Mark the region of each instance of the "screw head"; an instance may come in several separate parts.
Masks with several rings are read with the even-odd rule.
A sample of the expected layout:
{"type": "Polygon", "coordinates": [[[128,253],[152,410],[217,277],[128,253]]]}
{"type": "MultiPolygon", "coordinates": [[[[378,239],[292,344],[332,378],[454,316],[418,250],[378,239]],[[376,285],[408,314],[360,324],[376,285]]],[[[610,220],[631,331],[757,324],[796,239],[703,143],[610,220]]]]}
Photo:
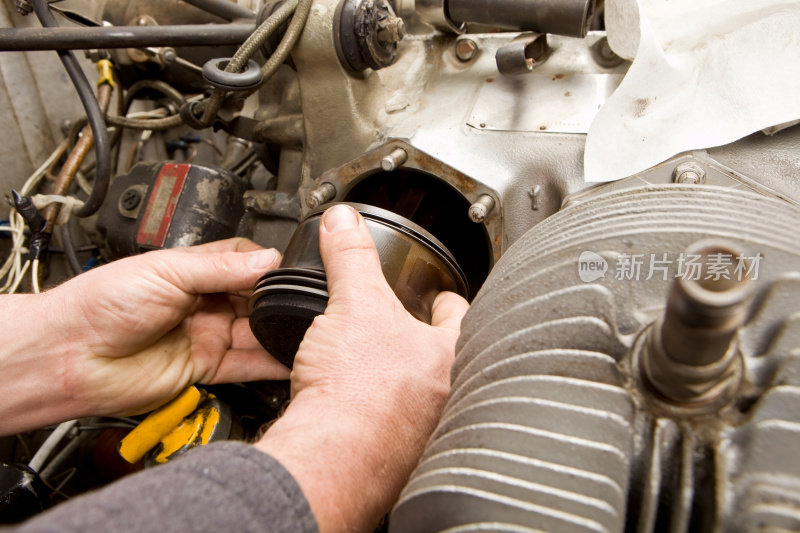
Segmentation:
{"type": "Polygon", "coordinates": [[[478,50],[478,46],[476,42],[469,38],[459,38],[455,44],[455,52],[456,56],[460,61],[465,62],[471,61],[476,55],[478,50]]]}
{"type": "Polygon", "coordinates": [[[121,200],[121,204],[124,209],[129,210],[133,210],[138,206],[142,199],[140,191],[132,188],[125,191],[122,196],[121,200]]]}

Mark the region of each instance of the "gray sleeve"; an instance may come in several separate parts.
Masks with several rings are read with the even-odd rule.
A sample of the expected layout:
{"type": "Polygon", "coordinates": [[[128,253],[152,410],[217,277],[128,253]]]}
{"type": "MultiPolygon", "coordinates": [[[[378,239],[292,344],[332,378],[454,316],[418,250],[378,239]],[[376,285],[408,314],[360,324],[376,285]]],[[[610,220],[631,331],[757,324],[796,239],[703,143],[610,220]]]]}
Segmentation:
{"type": "Polygon", "coordinates": [[[17,533],[48,532],[101,532],[111,531],[134,532],[215,532],[226,531],[257,532],[317,532],[317,524],[303,493],[291,474],[275,459],[244,443],[224,442],[200,448],[173,462],[125,478],[99,491],[78,497],[32,519],[13,531],[17,533]]]}

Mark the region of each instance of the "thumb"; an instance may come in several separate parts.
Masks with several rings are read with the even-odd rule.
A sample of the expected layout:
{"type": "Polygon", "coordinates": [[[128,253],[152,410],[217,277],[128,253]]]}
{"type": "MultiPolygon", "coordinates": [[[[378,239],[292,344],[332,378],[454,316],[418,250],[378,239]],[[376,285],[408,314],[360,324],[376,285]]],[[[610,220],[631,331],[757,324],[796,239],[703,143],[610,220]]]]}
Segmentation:
{"type": "Polygon", "coordinates": [[[320,223],[320,250],[326,273],[331,303],[339,300],[360,301],[364,295],[376,290],[392,292],[382,273],[380,259],[369,230],[363,217],[350,206],[340,204],[332,207],[325,212],[320,223]]]}
{"type": "Polygon", "coordinates": [[[432,307],[432,317],[431,326],[449,329],[459,334],[462,320],[469,308],[469,303],[462,297],[457,294],[450,292],[442,292],[437,295],[432,307]]]}
{"type": "Polygon", "coordinates": [[[257,251],[243,252],[232,251],[187,253],[176,250],[152,252],[153,256],[159,253],[158,260],[155,264],[147,262],[149,253],[139,256],[143,263],[140,267],[150,267],[161,277],[183,291],[192,294],[233,293],[252,289],[257,281],[264,273],[277,267],[281,258],[279,253],[273,249],[262,249],[257,251]]]}

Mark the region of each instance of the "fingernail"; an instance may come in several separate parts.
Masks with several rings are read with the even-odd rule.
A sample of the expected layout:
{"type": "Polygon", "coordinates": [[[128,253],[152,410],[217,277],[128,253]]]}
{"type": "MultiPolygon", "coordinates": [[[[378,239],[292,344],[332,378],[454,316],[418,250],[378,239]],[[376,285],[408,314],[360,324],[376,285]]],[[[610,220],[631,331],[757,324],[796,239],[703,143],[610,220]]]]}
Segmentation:
{"type": "Polygon", "coordinates": [[[355,210],[348,206],[344,205],[336,205],[326,211],[323,217],[323,223],[326,229],[332,233],[355,229],[358,225],[358,216],[355,210]]]}
{"type": "Polygon", "coordinates": [[[274,249],[266,249],[264,250],[260,250],[248,253],[247,261],[249,266],[254,269],[261,269],[273,266],[277,258],[277,251],[274,249]]]}

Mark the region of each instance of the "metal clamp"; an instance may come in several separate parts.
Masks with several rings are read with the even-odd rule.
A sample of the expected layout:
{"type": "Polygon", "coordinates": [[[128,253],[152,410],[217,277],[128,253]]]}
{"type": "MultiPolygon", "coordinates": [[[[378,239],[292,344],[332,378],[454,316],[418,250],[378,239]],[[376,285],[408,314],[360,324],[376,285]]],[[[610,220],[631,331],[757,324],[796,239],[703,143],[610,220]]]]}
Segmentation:
{"type": "Polygon", "coordinates": [[[241,91],[251,89],[256,87],[262,82],[263,76],[259,66],[254,60],[250,59],[241,72],[227,72],[224,70],[232,58],[216,58],[208,61],[204,64],[202,71],[203,78],[210,84],[217,88],[233,91],[241,91]]]}
{"type": "Polygon", "coordinates": [[[513,75],[526,74],[532,71],[535,66],[543,61],[547,56],[549,50],[547,42],[546,34],[536,33],[525,33],[516,38],[508,44],[497,50],[496,57],[496,61],[499,72],[504,75],[513,75]]]}

